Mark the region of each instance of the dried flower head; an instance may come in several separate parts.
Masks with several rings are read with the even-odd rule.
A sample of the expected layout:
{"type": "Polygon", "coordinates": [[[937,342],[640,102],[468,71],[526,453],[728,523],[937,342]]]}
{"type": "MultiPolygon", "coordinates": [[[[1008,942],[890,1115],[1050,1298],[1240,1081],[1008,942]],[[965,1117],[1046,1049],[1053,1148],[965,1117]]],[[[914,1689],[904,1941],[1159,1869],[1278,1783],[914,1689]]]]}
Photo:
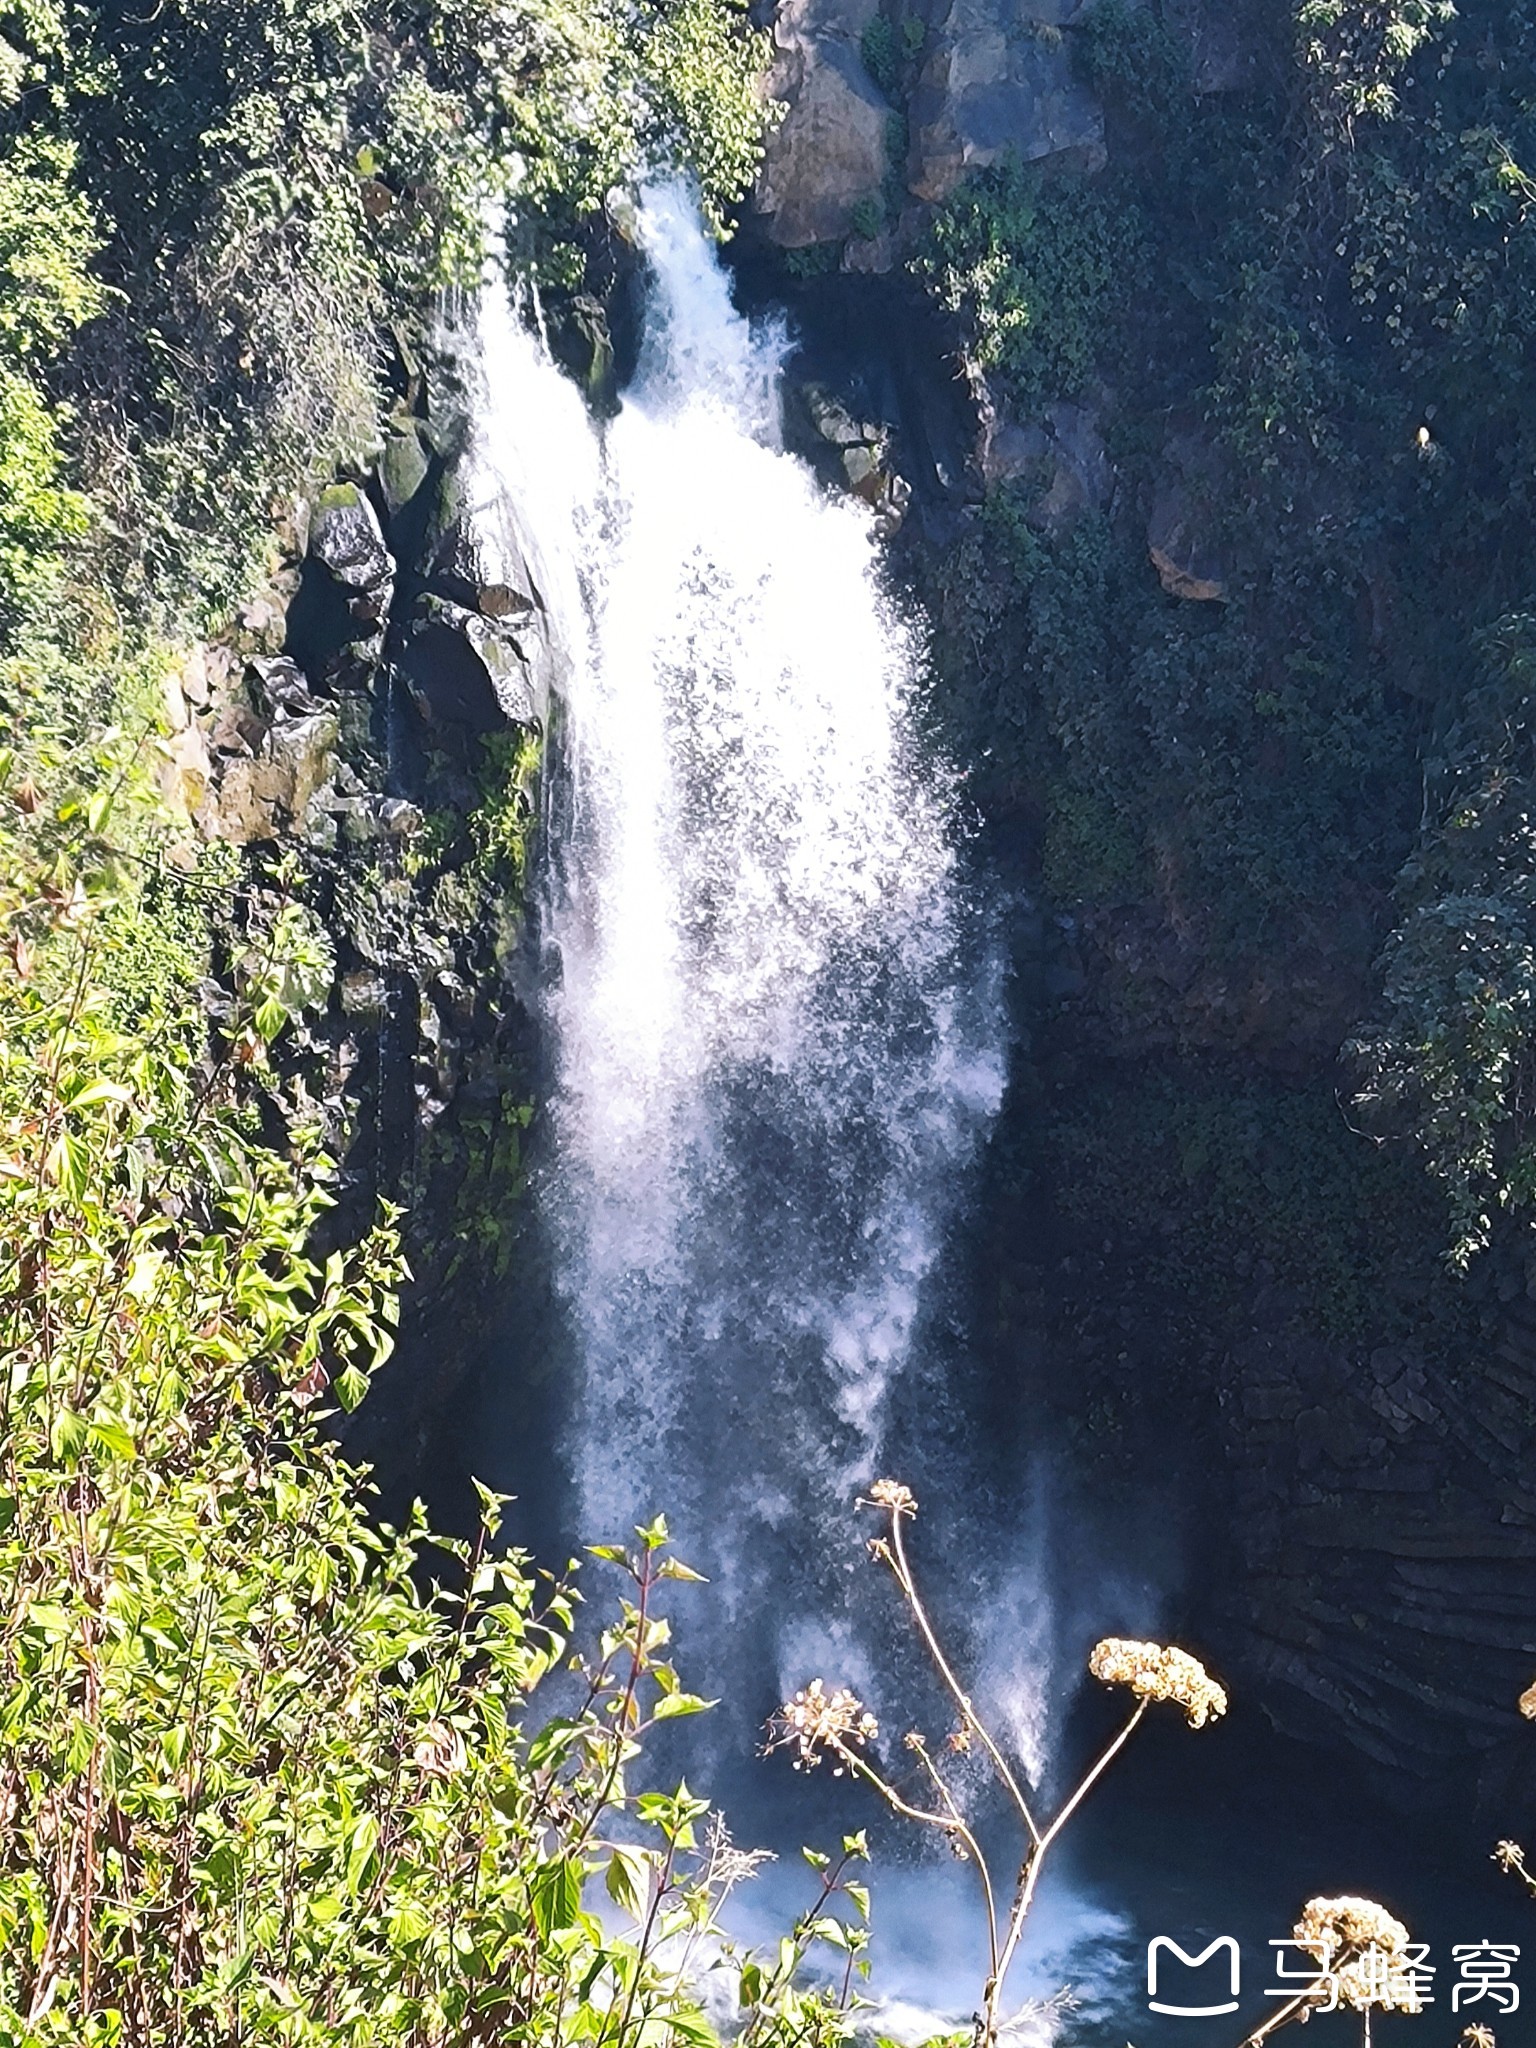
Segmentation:
{"type": "Polygon", "coordinates": [[[1518,1702],[1519,1711],[1524,1718],[1536,1721],[1536,1680],[1520,1695],[1518,1702]]]}
{"type": "Polygon", "coordinates": [[[794,1695],[769,1722],[769,1749],[792,1747],[798,1751],[794,1768],[815,1768],[827,1751],[846,1760],[854,1747],[863,1746],[878,1735],[878,1723],[851,1691],[840,1687],[828,1693],[819,1677],[794,1695]]]}
{"type": "Polygon", "coordinates": [[[905,1485],[890,1479],[882,1479],[873,1483],[867,1497],[868,1504],[886,1508],[895,1516],[909,1519],[916,1515],[917,1505],[915,1497],[905,1485]]]}
{"type": "Polygon", "coordinates": [[[1493,1853],[1493,1859],[1507,1872],[1520,1868],[1524,1860],[1524,1852],[1522,1846],[1513,1840],[1505,1839],[1498,1843],[1493,1853]]]}
{"type": "Polygon", "coordinates": [[[1088,1664],[1090,1674],[1108,1684],[1126,1685],[1139,1699],[1153,1701],[1172,1700],[1184,1707],[1190,1726],[1197,1729],[1226,1712],[1227,1696],[1220,1684],[1213,1680],[1199,1661],[1180,1649],[1132,1639],[1106,1638],[1095,1645],[1088,1664]]]}
{"type": "Polygon", "coordinates": [[[446,1778],[456,1775],[465,1768],[467,1757],[464,1741],[459,1731],[446,1722],[436,1721],[427,1725],[418,1737],[413,1750],[413,1759],[419,1770],[428,1777],[446,1778]]]}
{"type": "Polygon", "coordinates": [[[1308,1900],[1292,1933],[1295,1943],[1313,1956],[1329,1977],[1329,1993],[1339,2004],[1361,2012],[1373,2009],[1421,2012],[1423,2003],[1409,1956],[1410,1940],[1407,1928],[1382,1906],[1369,1899],[1345,1896],[1308,1900]]]}
{"type": "Polygon", "coordinates": [[[1496,2048],[1496,2039],[1492,2029],[1482,2024],[1473,2024],[1463,2029],[1461,2040],[1467,2048],[1496,2048]]]}

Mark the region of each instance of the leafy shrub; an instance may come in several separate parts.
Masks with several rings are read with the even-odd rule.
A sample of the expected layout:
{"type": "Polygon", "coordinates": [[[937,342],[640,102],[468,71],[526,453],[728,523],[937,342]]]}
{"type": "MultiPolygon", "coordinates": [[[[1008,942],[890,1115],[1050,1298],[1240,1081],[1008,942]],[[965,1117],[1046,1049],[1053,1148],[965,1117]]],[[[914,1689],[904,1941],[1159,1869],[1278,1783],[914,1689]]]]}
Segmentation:
{"type": "Polygon", "coordinates": [[[1536,737],[1529,694],[1536,679],[1536,618],[1513,613],[1482,637],[1486,678],[1470,695],[1438,767],[1442,812],[1401,879],[1402,916],[1384,951],[1383,1013],[1350,1048],[1360,1064],[1359,1108],[1385,1133],[1410,1136],[1449,1198],[1452,1220],[1451,1263],[1463,1269],[1507,1217],[1529,1228],[1536,1201],[1536,826],[1536,737]]]}
{"type": "MultiPolygon", "coordinates": [[[[390,1343],[401,1263],[390,1217],[358,1245],[315,1261],[305,1248],[328,1201],[332,1168],[295,1114],[286,1154],[261,1144],[241,1077],[260,1072],[298,1010],[324,997],[331,965],[295,905],[280,906],[240,966],[244,1005],[209,1058],[183,986],[129,1035],[120,1028],[106,970],[121,938],[112,792],[86,753],[44,785],[9,756],[0,765],[0,909],[10,941],[0,978],[0,1338],[7,1355],[0,1513],[0,1813],[0,2034],[26,2044],[427,2043],[708,2041],[691,1973],[725,1893],[750,1870],[688,1790],[632,1792],[628,1775],[650,1726],[701,1709],[663,1658],[662,1586],[693,1575],[668,1555],[660,1521],[631,1548],[599,1547],[630,1584],[618,1619],[570,1664],[576,1593],[494,1548],[500,1503],[486,1495],[478,1544],[433,1543],[418,1513],[399,1533],[370,1523],[366,1487],[319,1425],[326,1393],[353,1406],[390,1343]],[[531,1721],[528,1697],[564,1669],[553,1712],[531,1721]],[[598,1916],[585,1893],[601,1878],[614,1912],[598,1916]],[[426,1580],[434,1546],[452,1588],[426,1580]]],[[[797,1989],[799,1963],[818,1940],[851,1967],[862,1940],[862,1897],[844,1883],[852,1842],[773,1963],[746,1963],[739,1977],[747,2040],[822,2044],[845,2039],[844,1998],[797,1989]]]]}
{"type": "MultiPolygon", "coordinates": [[[[227,614],[259,568],[273,509],[376,449],[383,384],[410,355],[442,289],[476,281],[485,258],[488,206],[514,198],[520,257],[566,283],[579,277],[584,229],[612,186],[658,163],[691,172],[717,230],[750,181],[769,108],[756,88],[766,49],[737,0],[576,7],[560,0],[362,7],[357,0],[321,0],[297,13],[240,0],[170,0],[145,21],[116,5],[81,5],[64,28],[54,7],[29,4],[14,25],[18,90],[0,116],[16,133],[0,145],[0,365],[10,339],[2,325],[50,303],[58,314],[36,353],[57,355],[70,328],[97,313],[63,377],[76,397],[85,468],[110,520],[118,588],[143,588],[172,610],[227,614]],[[103,300],[83,270],[88,219],[101,224],[101,269],[116,288],[103,300]]],[[[17,481],[38,475],[21,527],[28,546],[62,509],[50,499],[69,418],[55,408],[53,438],[9,395],[17,481]]]]}
{"type": "Polygon", "coordinates": [[[1163,22],[1152,9],[1132,4],[1132,0],[1098,0],[1081,21],[1076,40],[1077,59],[1086,77],[1100,94],[1119,103],[1136,118],[1159,129],[1167,127],[1188,102],[1188,67],[1163,22]]]}
{"type": "Polygon", "coordinates": [[[860,39],[860,52],[867,70],[887,97],[896,97],[921,51],[926,33],[925,23],[917,16],[907,16],[898,23],[886,15],[878,14],[865,26],[860,39]]]}
{"type": "Polygon", "coordinates": [[[1001,371],[1023,405],[1081,391],[1099,363],[1103,337],[1132,288],[1141,246],[1140,226],[1132,209],[1111,207],[1093,187],[1066,181],[1046,181],[1014,164],[991,168],[966,181],[937,214],[912,268],[939,305],[963,321],[980,365],[1001,371]]]}
{"type": "Polygon", "coordinates": [[[85,498],[67,480],[66,447],[69,413],[51,404],[39,376],[77,328],[101,310],[102,295],[88,268],[97,246],[89,211],[73,184],[74,152],[61,141],[22,136],[0,146],[0,630],[16,628],[32,607],[42,604],[56,587],[64,551],[86,528],[85,498]]]}

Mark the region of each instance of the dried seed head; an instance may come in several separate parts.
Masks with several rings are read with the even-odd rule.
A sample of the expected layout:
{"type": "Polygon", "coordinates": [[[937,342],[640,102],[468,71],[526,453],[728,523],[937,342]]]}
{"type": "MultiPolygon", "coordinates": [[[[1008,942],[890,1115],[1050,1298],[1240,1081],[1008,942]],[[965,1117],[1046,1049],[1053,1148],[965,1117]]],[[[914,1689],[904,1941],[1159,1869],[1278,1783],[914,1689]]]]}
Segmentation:
{"type": "Polygon", "coordinates": [[[1089,1658],[1089,1673],[1107,1684],[1127,1686],[1137,1698],[1150,1701],[1172,1700],[1182,1706],[1193,1729],[1225,1713],[1228,1695],[1197,1660],[1179,1648],[1131,1639],[1107,1638],[1096,1644],[1089,1658]]]}
{"type": "Polygon", "coordinates": [[[1536,1721],[1536,1680],[1520,1695],[1518,1702],[1519,1711],[1524,1718],[1536,1721]]]}
{"type": "Polygon", "coordinates": [[[1512,1840],[1507,1839],[1499,1841],[1493,1853],[1493,1858],[1506,1873],[1523,1866],[1524,1852],[1522,1846],[1512,1840]]]}
{"type": "Polygon", "coordinates": [[[1330,1996],[1335,1985],[1337,2002],[1358,2011],[1378,2009],[1420,2012],[1424,2006],[1407,1955],[1411,1940],[1407,1928],[1377,1902],[1364,1898],[1344,1896],[1308,1900],[1293,1931],[1294,1942],[1313,1956],[1330,1977],[1330,1996]]]}
{"type": "Polygon", "coordinates": [[[1463,2030],[1461,2040],[1467,2048],[1496,2048],[1495,2035],[1491,2028],[1482,2024],[1472,2024],[1463,2030]]]}
{"type": "Polygon", "coordinates": [[[890,1479],[874,1481],[867,1498],[869,1504],[885,1508],[898,1518],[912,1518],[918,1509],[915,1497],[905,1485],[890,1479]]]}
{"type": "Polygon", "coordinates": [[[787,1746],[796,1749],[795,1768],[815,1768],[827,1751],[846,1758],[854,1747],[862,1746],[877,1737],[879,1724],[850,1690],[839,1687],[828,1693],[819,1677],[793,1696],[769,1722],[769,1750],[787,1746]]]}

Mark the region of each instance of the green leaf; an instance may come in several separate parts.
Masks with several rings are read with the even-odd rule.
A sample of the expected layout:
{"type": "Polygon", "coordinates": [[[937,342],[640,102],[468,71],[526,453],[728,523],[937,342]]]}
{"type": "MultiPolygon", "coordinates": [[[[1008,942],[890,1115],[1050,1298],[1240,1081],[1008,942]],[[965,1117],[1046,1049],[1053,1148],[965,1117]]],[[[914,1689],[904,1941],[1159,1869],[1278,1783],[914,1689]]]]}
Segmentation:
{"type": "Polygon", "coordinates": [[[574,1858],[560,1858],[538,1867],[530,1889],[530,1902],[536,1927],[541,1937],[546,1939],[554,1932],[574,1924],[580,1911],[581,1867],[574,1858]]]}
{"type": "Polygon", "coordinates": [[[267,1043],[272,1043],[281,1033],[289,1022],[290,1012],[275,996],[266,995],[256,1003],[252,1012],[252,1022],[259,1036],[267,1043]]]}
{"type": "Polygon", "coordinates": [[[669,1557],[663,1561],[658,1570],[658,1578],[704,1584],[709,1583],[705,1576],[674,1557],[669,1557]]]}
{"type": "Polygon", "coordinates": [[[119,1422],[107,1419],[90,1421],[86,1432],[92,1444],[112,1457],[132,1459],[137,1456],[138,1446],[131,1432],[119,1422]]]}
{"type": "Polygon", "coordinates": [[[65,1095],[64,1099],[68,1108],[75,1110],[101,1102],[126,1103],[133,1099],[131,1090],[126,1086],[103,1079],[96,1079],[65,1095]]]}
{"type": "Polygon", "coordinates": [[[62,1461],[72,1461],[86,1444],[87,1430],[86,1419],[68,1408],[60,1410],[55,1418],[52,1433],[53,1456],[62,1461]]]}
{"type": "Polygon", "coordinates": [[[610,1898],[625,1911],[638,1916],[648,1891],[651,1862],[647,1856],[624,1845],[614,1845],[605,1874],[605,1887],[610,1898]]]}
{"type": "Polygon", "coordinates": [[[345,1876],[346,1889],[355,1897],[360,1891],[377,1847],[379,1836],[378,1821],[372,1813],[364,1813],[354,1825],[348,1849],[345,1876]]]}
{"type": "Polygon", "coordinates": [[[676,1692],[662,1695],[652,1711],[652,1720],[659,1721],[691,1715],[712,1709],[718,1702],[687,1693],[676,1692]]]}
{"type": "Polygon", "coordinates": [[[349,1365],[338,1374],[333,1383],[333,1390],[343,1410],[350,1413],[356,1409],[368,1392],[369,1379],[359,1368],[349,1365]]]}
{"type": "Polygon", "coordinates": [[[387,1922],[387,1937],[392,1947],[402,1947],[416,1943],[431,1933],[434,1925],[433,1917],[416,1903],[407,1899],[397,1906],[387,1922]]]}

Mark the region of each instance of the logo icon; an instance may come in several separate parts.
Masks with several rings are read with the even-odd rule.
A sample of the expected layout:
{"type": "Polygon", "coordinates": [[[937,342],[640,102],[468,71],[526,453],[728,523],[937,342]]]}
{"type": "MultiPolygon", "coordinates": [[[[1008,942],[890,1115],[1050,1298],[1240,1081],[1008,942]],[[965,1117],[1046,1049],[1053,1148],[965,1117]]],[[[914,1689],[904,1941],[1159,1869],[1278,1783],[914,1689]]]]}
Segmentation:
{"type": "Polygon", "coordinates": [[[1181,2017],[1202,2017],[1228,2014],[1237,2011],[1240,1985],[1240,1952],[1236,1939],[1230,1936],[1216,1937],[1199,1955],[1191,1955],[1169,1937],[1159,1935],[1149,1942],[1147,1949],[1147,1986],[1149,2009],[1157,2013],[1181,2017]],[[1188,1969],[1199,1969],[1222,1950],[1228,1952],[1230,2000],[1224,2003],[1194,2006],[1161,2002],[1157,1996],[1159,1987],[1158,1974],[1160,1952],[1165,1951],[1188,1969]]]}

